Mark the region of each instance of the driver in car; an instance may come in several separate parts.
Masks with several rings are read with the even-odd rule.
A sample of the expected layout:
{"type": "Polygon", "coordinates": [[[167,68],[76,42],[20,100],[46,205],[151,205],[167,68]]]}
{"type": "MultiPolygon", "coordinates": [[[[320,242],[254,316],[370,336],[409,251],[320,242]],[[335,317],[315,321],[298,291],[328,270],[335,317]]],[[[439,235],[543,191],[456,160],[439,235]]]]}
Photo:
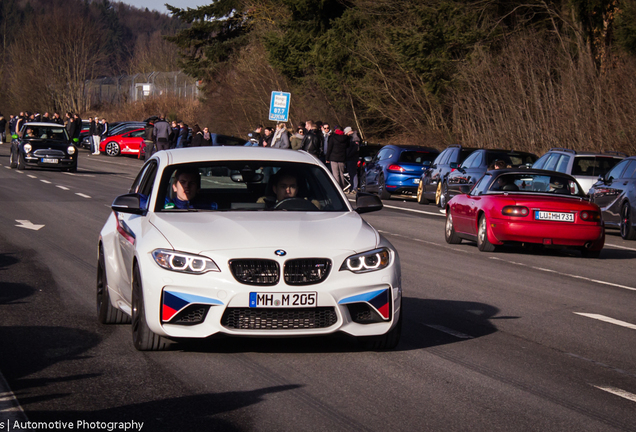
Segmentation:
{"type": "Polygon", "coordinates": [[[197,209],[218,210],[218,205],[214,202],[207,202],[197,197],[200,190],[201,178],[199,170],[195,168],[191,169],[177,169],[175,173],[174,180],[171,187],[175,197],[166,197],[164,209],[197,209]]]}
{"type": "MultiPolygon", "coordinates": [[[[257,202],[266,204],[268,208],[276,207],[278,204],[285,200],[294,198],[303,199],[297,196],[299,190],[298,179],[297,175],[295,173],[281,169],[272,178],[273,181],[272,186],[272,190],[276,198],[267,196],[259,198],[257,202]]],[[[319,210],[320,206],[317,200],[311,201],[319,210]]]]}

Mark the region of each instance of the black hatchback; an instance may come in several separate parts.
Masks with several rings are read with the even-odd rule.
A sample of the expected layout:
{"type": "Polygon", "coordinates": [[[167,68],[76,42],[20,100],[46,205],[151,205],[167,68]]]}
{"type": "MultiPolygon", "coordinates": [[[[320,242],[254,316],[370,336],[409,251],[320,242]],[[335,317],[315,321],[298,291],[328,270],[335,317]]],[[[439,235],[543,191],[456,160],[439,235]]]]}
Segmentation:
{"type": "Polygon", "coordinates": [[[77,171],[78,159],[78,148],[70,139],[64,126],[54,123],[46,123],[34,122],[24,124],[18,135],[12,135],[10,159],[10,167],[22,170],[28,167],[43,167],[59,169],[73,172],[77,171]]]}
{"type": "Polygon", "coordinates": [[[525,166],[530,168],[537,159],[537,155],[526,152],[520,152],[512,150],[490,149],[480,149],[472,152],[468,158],[458,166],[457,164],[451,164],[451,167],[456,169],[448,175],[442,185],[442,195],[440,198],[440,206],[443,208],[448,201],[456,195],[461,193],[460,187],[464,185],[472,186],[481,178],[492,164],[496,161],[503,161],[507,167],[516,168],[525,166]]]}
{"type": "Polygon", "coordinates": [[[598,180],[589,191],[591,201],[600,206],[604,223],[606,228],[619,229],[622,239],[636,240],[635,218],[636,206],[636,155],[622,160],[604,175],[599,176],[598,180]]]}

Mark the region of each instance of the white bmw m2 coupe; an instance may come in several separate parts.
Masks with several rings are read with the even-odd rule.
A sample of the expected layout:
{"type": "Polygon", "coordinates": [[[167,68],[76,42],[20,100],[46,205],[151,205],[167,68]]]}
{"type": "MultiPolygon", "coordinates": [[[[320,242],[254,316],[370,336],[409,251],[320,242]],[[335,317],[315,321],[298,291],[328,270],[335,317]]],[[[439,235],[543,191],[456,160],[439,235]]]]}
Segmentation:
{"type": "Polygon", "coordinates": [[[98,245],[97,312],[100,323],[132,323],[133,344],[139,350],[162,350],[172,341],[187,338],[204,338],[218,333],[256,337],[307,336],[344,332],[361,339],[372,349],[392,349],[399,343],[402,319],[401,306],[402,295],[399,257],[395,248],[358,214],[382,209],[382,203],[375,195],[357,194],[355,211],[331,175],[319,160],[302,151],[247,147],[201,147],[160,151],[144,164],[128,193],[117,197],[112,204],[112,212],[100,233],[98,245]]]}

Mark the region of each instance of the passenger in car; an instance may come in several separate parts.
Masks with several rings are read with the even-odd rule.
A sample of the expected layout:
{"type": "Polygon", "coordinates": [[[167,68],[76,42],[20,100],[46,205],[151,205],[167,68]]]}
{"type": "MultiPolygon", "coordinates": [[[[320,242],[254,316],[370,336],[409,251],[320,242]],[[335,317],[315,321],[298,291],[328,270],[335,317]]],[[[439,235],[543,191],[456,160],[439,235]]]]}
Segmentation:
{"type": "MultiPolygon", "coordinates": [[[[268,208],[273,208],[281,201],[292,198],[303,198],[298,195],[300,187],[299,184],[299,176],[294,172],[282,169],[271,177],[271,189],[274,195],[275,196],[265,196],[258,199],[256,203],[265,203],[268,208]]],[[[316,200],[310,201],[320,210],[320,203],[316,200]]]]}
{"type": "Polygon", "coordinates": [[[201,180],[201,176],[197,168],[190,169],[186,168],[184,169],[177,169],[174,176],[174,180],[171,186],[173,197],[167,195],[164,209],[198,209],[217,210],[218,206],[216,202],[209,202],[199,197],[198,194],[200,190],[201,180]]]}

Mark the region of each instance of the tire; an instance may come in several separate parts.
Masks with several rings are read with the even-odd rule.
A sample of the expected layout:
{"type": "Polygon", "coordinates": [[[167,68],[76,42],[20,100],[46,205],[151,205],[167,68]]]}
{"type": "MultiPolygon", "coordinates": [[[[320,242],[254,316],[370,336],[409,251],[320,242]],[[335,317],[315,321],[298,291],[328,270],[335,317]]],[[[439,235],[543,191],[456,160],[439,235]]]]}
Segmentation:
{"type": "Polygon", "coordinates": [[[445,208],[449,200],[448,193],[448,187],[446,183],[442,183],[440,189],[441,189],[440,194],[439,201],[439,205],[441,208],[445,208]]]}
{"type": "Polygon", "coordinates": [[[429,200],[425,198],[424,199],[423,190],[423,184],[421,179],[420,182],[418,186],[417,195],[417,201],[418,203],[423,205],[425,204],[429,204],[429,200]]]}
{"type": "Polygon", "coordinates": [[[168,346],[168,341],[164,338],[151,331],[147,324],[145,313],[145,306],[143,296],[143,291],[140,278],[139,270],[136,265],[133,270],[133,274],[132,309],[132,331],[133,343],[136,349],[140,351],[160,351],[165,350],[168,346]]]}
{"type": "Polygon", "coordinates": [[[436,190],[435,203],[438,207],[444,207],[441,205],[440,204],[442,192],[442,180],[438,181],[438,185],[436,190]]]}
{"type": "Polygon", "coordinates": [[[394,349],[399,343],[401,336],[403,316],[403,311],[400,307],[400,316],[395,327],[386,334],[378,336],[371,336],[361,337],[360,340],[366,350],[376,350],[381,351],[394,349]]]}
{"type": "Polygon", "coordinates": [[[26,168],[26,163],[24,157],[24,156],[22,153],[18,152],[18,156],[17,167],[18,170],[25,170],[26,168]]]}
{"type": "Polygon", "coordinates": [[[633,222],[631,214],[631,206],[629,202],[626,202],[621,209],[620,231],[621,237],[626,240],[632,240],[636,239],[636,231],[633,227],[633,222]]]}
{"type": "Polygon", "coordinates": [[[123,324],[130,323],[131,317],[120,310],[112,306],[107,287],[107,278],[105,268],[104,255],[102,246],[100,246],[97,271],[96,294],[96,301],[98,321],[103,324],[123,324]]]}
{"type": "Polygon", "coordinates": [[[108,142],[105,146],[105,152],[108,156],[115,157],[119,155],[121,151],[120,148],[119,144],[117,142],[111,141],[112,142],[108,142]]]}
{"type": "Polygon", "coordinates": [[[461,243],[461,238],[455,233],[452,217],[450,210],[447,210],[446,214],[445,235],[445,239],[447,243],[452,244],[457,244],[461,243]]]}
{"type": "Polygon", "coordinates": [[[10,154],[10,168],[15,169],[17,167],[17,163],[15,161],[14,154],[12,151],[10,154]]]}
{"type": "Polygon", "coordinates": [[[485,252],[495,252],[496,246],[491,243],[488,239],[487,226],[487,220],[485,216],[486,215],[482,215],[479,220],[478,232],[477,239],[477,245],[479,250],[485,252]]]}
{"type": "Polygon", "coordinates": [[[72,172],[73,173],[77,172],[77,164],[75,164],[75,165],[67,169],[68,172],[72,172]]]}
{"type": "Polygon", "coordinates": [[[390,199],[391,195],[390,193],[386,191],[386,187],[385,183],[384,178],[385,177],[381,176],[378,183],[378,195],[382,200],[386,200],[390,199]]]}

